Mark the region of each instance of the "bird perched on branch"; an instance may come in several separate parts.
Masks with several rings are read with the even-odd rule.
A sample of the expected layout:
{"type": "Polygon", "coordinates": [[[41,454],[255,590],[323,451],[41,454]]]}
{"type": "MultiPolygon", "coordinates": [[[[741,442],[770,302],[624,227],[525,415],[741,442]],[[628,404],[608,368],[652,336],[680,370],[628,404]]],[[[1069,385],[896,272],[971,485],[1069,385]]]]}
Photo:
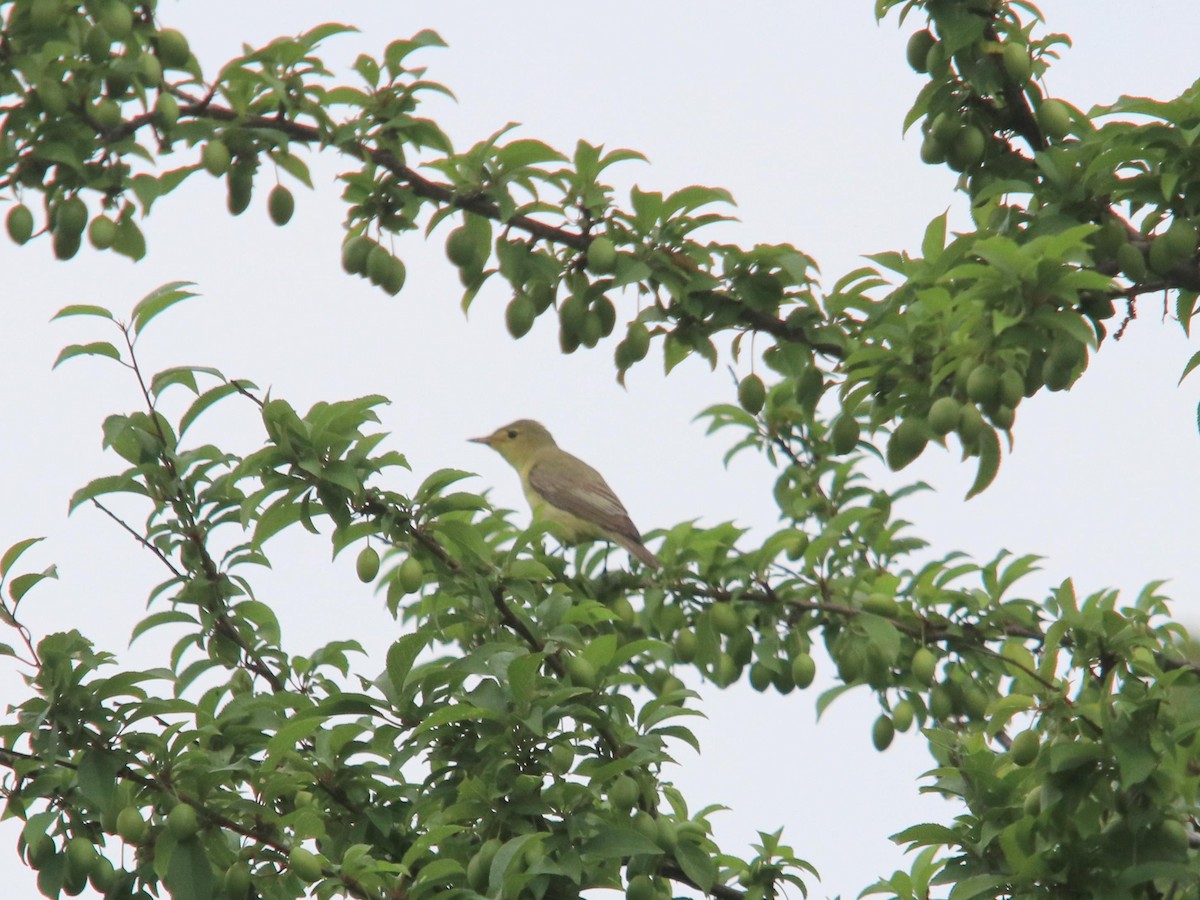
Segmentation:
{"type": "Polygon", "coordinates": [[[581,460],[559,448],[547,429],[538,422],[526,419],[516,421],[497,430],[489,436],[469,439],[495,449],[518,472],[523,490],[535,516],[557,526],[556,532],[571,543],[589,539],[612,540],[651,569],[661,567],[660,560],[643,544],[641,536],[621,502],[599,473],[581,460]]]}

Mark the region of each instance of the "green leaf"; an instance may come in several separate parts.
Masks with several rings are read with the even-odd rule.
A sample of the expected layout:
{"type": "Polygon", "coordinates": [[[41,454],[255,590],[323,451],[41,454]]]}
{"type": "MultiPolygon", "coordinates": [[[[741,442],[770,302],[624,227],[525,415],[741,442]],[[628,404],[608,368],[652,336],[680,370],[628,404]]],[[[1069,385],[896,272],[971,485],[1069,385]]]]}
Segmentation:
{"type": "Polygon", "coordinates": [[[922,823],[908,828],[890,836],[890,840],[898,844],[910,844],[914,846],[934,845],[957,846],[961,840],[957,833],[948,827],[937,823],[922,823]]]}
{"type": "Polygon", "coordinates": [[[63,361],[79,356],[102,356],[118,360],[121,358],[120,353],[114,345],[108,342],[93,342],[85,344],[73,344],[64,348],[53,363],[52,368],[57,368],[63,361]]]}
{"type": "Polygon", "coordinates": [[[74,493],[70,499],[68,512],[74,511],[78,506],[87,501],[104,494],[122,492],[148,496],[146,488],[136,481],[130,473],[125,473],[118,475],[101,477],[92,481],[74,493]]]}
{"type": "Polygon", "coordinates": [[[72,316],[95,316],[112,320],[113,316],[111,312],[105,308],[97,305],[76,304],[64,307],[52,316],[51,321],[72,316]]]}
{"type": "Polygon", "coordinates": [[[230,382],[210,389],[199,395],[180,418],[179,425],[179,432],[181,436],[200,415],[214,404],[223,398],[239,391],[239,386],[244,390],[257,387],[249,382],[230,382]]]}
{"type": "Polygon", "coordinates": [[[1001,454],[1001,448],[997,433],[991,427],[985,427],[979,439],[979,464],[975,480],[965,498],[970,499],[983,491],[992,483],[999,469],[1001,454]]]}
{"type": "Polygon", "coordinates": [[[700,890],[707,894],[715,881],[717,873],[717,865],[716,860],[696,844],[689,842],[682,842],[675,848],[675,858],[685,873],[700,890]]]}
{"type": "Polygon", "coordinates": [[[0,579],[4,579],[14,562],[30,547],[44,540],[44,537],[36,537],[22,540],[13,545],[8,548],[0,559],[0,579]]]}
{"type": "Polygon", "coordinates": [[[48,578],[57,578],[57,572],[56,567],[52,566],[39,573],[28,573],[13,578],[8,585],[9,594],[14,603],[19,602],[36,584],[48,578]]]}
{"type": "Polygon", "coordinates": [[[1183,383],[1181,382],[1198,366],[1200,366],[1200,350],[1198,352],[1192,355],[1185,367],[1176,385],[1183,383]]]}
{"type": "Polygon", "coordinates": [[[87,750],[78,765],[77,777],[81,794],[94,805],[102,808],[108,806],[116,795],[117,781],[117,773],[126,765],[123,757],[111,751],[98,749],[87,750]]]}
{"type": "Polygon", "coordinates": [[[387,653],[387,673],[394,692],[399,695],[406,686],[407,679],[416,658],[429,642],[431,634],[421,631],[401,637],[392,644],[387,653]]]}
{"type": "Polygon", "coordinates": [[[945,246],[946,227],[948,211],[930,221],[924,235],[922,245],[922,252],[925,260],[933,260],[940,256],[945,246]]]}
{"type": "Polygon", "coordinates": [[[186,289],[195,283],[186,281],[170,282],[158,288],[140,300],[134,307],[132,313],[132,322],[135,335],[139,335],[155,317],[178,302],[197,296],[197,293],[186,289]]]}
{"type": "Polygon", "coordinates": [[[637,855],[656,855],[661,853],[661,847],[633,827],[619,825],[606,827],[585,842],[580,849],[580,853],[612,859],[620,859],[637,855]]]}
{"type": "Polygon", "coordinates": [[[199,839],[194,837],[176,844],[170,854],[170,861],[163,879],[170,892],[172,900],[212,900],[214,892],[214,882],[212,866],[199,839]]]}

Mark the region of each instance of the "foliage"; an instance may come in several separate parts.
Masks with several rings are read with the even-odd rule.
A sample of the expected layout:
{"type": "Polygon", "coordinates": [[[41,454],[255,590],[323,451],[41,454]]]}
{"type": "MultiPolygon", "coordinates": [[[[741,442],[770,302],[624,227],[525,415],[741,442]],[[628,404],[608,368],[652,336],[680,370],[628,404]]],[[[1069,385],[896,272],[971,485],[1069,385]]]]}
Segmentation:
{"type": "MultiPolygon", "coordinates": [[[[58,312],[95,320],[96,341],[66,347],[58,361],[90,356],[124,365],[142,390],[144,408],[106,419],[103,438],[123,467],[80,488],[71,507],[129,494],[145,505],[145,525],[124,524],[167,572],[134,636],[160,628],[181,634],[162,666],[134,672],[74,631],[36,638],[19,624],[20,602],[54,570],[16,574],[27,540],[0,557],[4,617],[21,640],[0,650],[26,667],[31,695],[0,728],[8,813],[26,821],[19,848],[47,896],[78,893],[87,880],[107,896],[274,897],[574,896],[586,888],[624,887],[631,900],[666,896],[672,883],[727,899],[772,897],[812,871],[776,833],[763,832],[754,857],[740,860],[716,847],[706,809],[694,810],[660,774],[696,705],[676,673],[689,668],[721,687],[740,679],[786,694],[812,683],[818,640],[835,663],[841,684],[817,700],[819,710],[856,685],[878,696],[875,746],[918,724],[937,763],[926,788],[962,802],[952,824],[914,824],[895,839],[920,851],[911,867],[866,890],[898,898],[924,897],[946,884],[952,897],[1162,896],[1196,891],[1197,670],[1155,584],[1130,603],[1107,591],[1080,598],[1069,580],[1040,600],[1015,593],[1037,560],[1000,555],[983,565],[951,552],[931,562],[892,508],[905,493],[874,487],[859,469],[874,454],[899,470],[951,433],[979,468],[972,494],[992,483],[1020,401],[1042,389],[1068,390],[1105,339],[1118,302],[1130,320],[1141,293],[1170,290],[1186,331],[1198,296],[1196,142],[1200,92],[1163,102],[1128,97],[1086,113],[1044,95],[1038,83],[1065,37],[1041,35],[1037,8],[1016,0],[877,0],[877,15],[927,16],[908,47],[909,64],[931,78],[905,120],[923,130],[922,158],[960,171],[977,230],[948,236],[944,216],[929,224],[919,257],[894,251],[822,288],[812,259],[790,245],[728,246],[701,238],[731,199],[721,188],[635,191],[619,205],[604,173],[637,153],[578,144],[570,154],[501,132],[459,153],[435,123],[418,115],[427,93],[444,91],[411,58],[442,41],[426,31],[355,62],[359,86],[340,84],[321,62],[320,43],[349,29],[329,24],[246,53],[207,79],[182,34],[158,24],[154,2],[26,0],[4,3],[0,188],[12,196],[7,230],[19,244],[44,235],[62,259],[89,241],[137,260],[148,250],[137,220],[193,174],[224,179],[231,214],[246,210],[264,162],[309,187],[304,151],[336,151],[356,163],[345,179],[345,269],[397,294],[406,273],[388,237],[453,220],[445,251],[462,276],[464,307],[493,276],[512,286],[507,326],[519,338],[539,315],[557,315],[563,352],[593,347],[617,326],[616,298],[636,292],[641,305],[615,352],[619,378],[658,342],[668,370],[688,356],[740,355],[746,334],[767,345],[738,387],[739,402],[706,410],[712,428],[774,463],[781,528],[753,547],[735,527],[681,524],[661,534],[661,572],[621,571],[602,547],[583,547],[572,565],[479,496],[456,489],[463,472],[433,471],[410,496],[387,489],[389,469],[408,464],[374,428],[381,395],[317,404],[305,412],[209,367],[143,371],[136,346],[152,320],[193,293],[175,282],[140,300],[127,318],[93,305],[58,312]],[[377,585],[407,632],[374,662],[349,638],[300,657],[285,649],[273,610],[254,597],[254,567],[269,565],[269,538],[298,526],[359,554],[359,575],[377,585]],[[252,403],[262,415],[261,445],[247,453],[187,441],[188,426],[215,404],[252,403]],[[194,395],[176,418],[161,397],[194,395]],[[128,867],[113,868],[113,847],[134,848],[128,867]],[[191,162],[159,172],[177,152],[191,162]]],[[[291,218],[291,191],[276,184],[268,205],[276,224],[291,218]]]]}

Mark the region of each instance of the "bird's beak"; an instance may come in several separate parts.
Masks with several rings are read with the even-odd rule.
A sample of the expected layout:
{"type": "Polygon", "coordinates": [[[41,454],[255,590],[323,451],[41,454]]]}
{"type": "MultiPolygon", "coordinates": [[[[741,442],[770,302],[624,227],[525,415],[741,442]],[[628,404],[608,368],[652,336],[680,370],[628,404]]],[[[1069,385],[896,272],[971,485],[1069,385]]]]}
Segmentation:
{"type": "Polygon", "coordinates": [[[491,436],[481,437],[471,438],[467,440],[470,442],[479,443],[491,446],[493,440],[491,436]]]}

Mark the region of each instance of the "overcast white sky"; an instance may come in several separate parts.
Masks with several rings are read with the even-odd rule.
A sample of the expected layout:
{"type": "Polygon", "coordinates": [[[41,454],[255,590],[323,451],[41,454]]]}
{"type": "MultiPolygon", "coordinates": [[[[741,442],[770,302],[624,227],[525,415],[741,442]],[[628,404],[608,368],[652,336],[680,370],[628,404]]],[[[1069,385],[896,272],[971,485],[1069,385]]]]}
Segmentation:
{"type": "MultiPolygon", "coordinates": [[[[20,249],[0,241],[7,352],[0,357],[6,455],[0,474],[0,549],[28,535],[49,535],[32,564],[59,563],[60,581],[31,595],[25,613],[36,634],[74,626],[133,666],[153,665],[154,640],[123,650],[150,587],[162,576],[149,557],[93,510],[64,517],[71,491],[117,464],[100,453],[100,423],[107,413],[137,408],[136,386],[115,366],[80,360],[50,372],[62,344],[110,337],[85,319],[47,325],[51,313],[67,303],[97,302],[121,312],[163,281],[194,279],[203,295],[153,323],[141,347],[148,370],[192,362],[251,379],[298,406],[378,392],[392,397],[383,422],[416,471],[395,477],[401,491],[443,465],[476,471],[497,503],[525,512],[515,477],[500,458],[464,440],[518,417],[538,417],[571,449],[603,471],[644,531],[691,519],[773,528],[770,469],[746,455],[723,469],[724,438],[707,439],[694,414],[733,395],[728,375],[691,360],[665,380],[657,362],[633,370],[623,391],[612,378],[610,340],[594,352],[561,357],[552,318],[517,343],[503,329],[504,296],[495,285],[462,317],[456,275],[435,242],[407,236],[397,244],[409,267],[408,287],[394,300],[339,271],[339,173],[350,166],[333,159],[313,163],[316,192],[297,189],[297,215],[284,230],[268,224],[262,187],[250,213],[234,220],[225,213],[223,186],[202,175],[159,204],[146,227],[151,253],[141,264],[85,250],[70,264],[54,263],[46,240],[20,249]]],[[[462,149],[512,120],[524,124],[518,133],[569,150],[577,139],[644,151],[652,165],[629,164],[620,183],[667,191],[693,183],[727,186],[738,200],[740,222],[711,233],[714,240],[792,242],[816,258],[830,283],[871,251],[916,247],[927,221],[951,205],[963,222],[950,173],[921,166],[915,136],[901,140],[901,121],[922,80],[904,66],[903,43],[918,23],[874,25],[867,0],[766,4],[571,4],[227,2],[160,4],[161,21],[186,31],[210,74],[242,46],[306,29],[336,14],[363,30],[328,45],[339,65],[429,26],[451,45],[420,57],[459,99],[428,108],[462,149]]],[[[984,497],[961,502],[974,473],[950,454],[931,449],[905,476],[936,486],[903,509],[938,553],[961,548],[986,561],[1002,548],[1048,556],[1040,587],[1072,574],[1083,592],[1113,585],[1134,593],[1149,579],[1169,578],[1180,616],[1191,621],[1198,583],[1190,511],[1200,506],[1195,479],[1197,382],[1175,383],[1192,348],[1155,298],[1146,298],[1125,341],[1107,344],[1075,391],[1028,400],[1018,414],[1016,450],[984,497]]],[[[681,751],[676,779],[694,808],[722,802],[717,838],[733,853],[777,827],[824,876],[815,896],[852,895],[904,862],[886,836],[922,818],[950,819],[954,809],[918,795],[916,777],[930,762],[919,739],[902,738],[883,756],[870,747],[873,702],[851,694],[814,724],[815,689],[784,698],[740,688],[707,694],[702,757],[681,751]]],[[[1195,0],[1129,3],[1047,1],[1049,28],[1071,34],[1076,45],[1050,75],[1049,91],[1083,108],[1126,93],[1172,97],[1194,81],[1195,0]]],[[[329,567],[323,540],[296,535],[273,544],[276,569],[258,587],[282,617],[288,649],[302,653],[334,637],[358,638],[380,654],[396,631],[377,599],[354,579],[349,557],[329,567]]],[[[33,875],[15,863],[15,824],[0,824],[0,870],[12,896],[35,894],[33,875]]],[[[195,427],[197,441],[254,425],[254,416],[233,406],[195,427]]],[[[0,704],[26,697],[17,669],[0,666],[0,704]]]]}

